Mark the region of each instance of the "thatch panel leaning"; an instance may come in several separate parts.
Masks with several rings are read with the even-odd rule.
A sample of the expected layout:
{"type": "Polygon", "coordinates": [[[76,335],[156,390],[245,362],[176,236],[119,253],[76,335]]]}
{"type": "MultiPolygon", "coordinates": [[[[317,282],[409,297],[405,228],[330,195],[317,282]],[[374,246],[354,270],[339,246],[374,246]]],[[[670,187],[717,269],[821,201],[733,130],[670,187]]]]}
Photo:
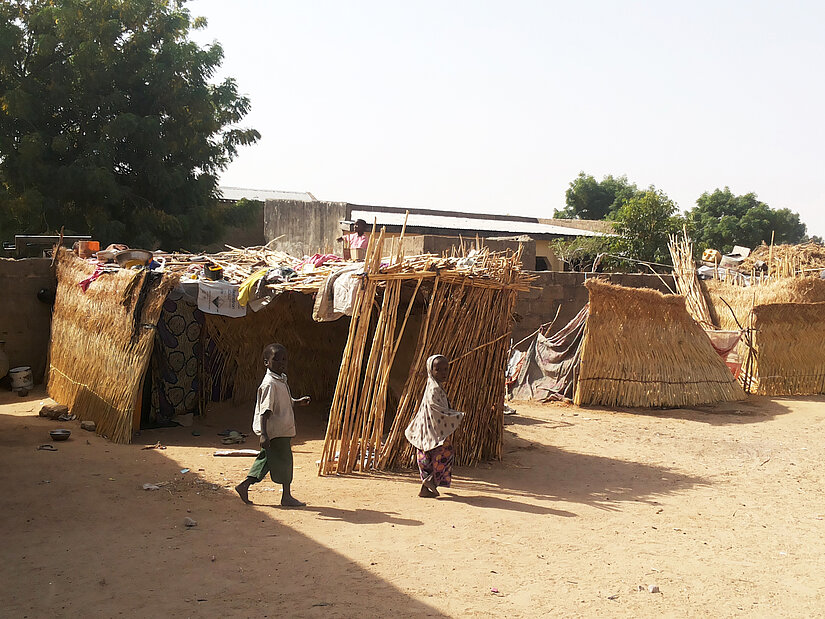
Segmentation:
{"type": "Polygon", "coordinates": [[[760,305],[754,308],[755,322],[755,332],[754,343],[757,351],[759,383],[757,393],[764,395],[805,395],[825,393],[825,307],[825,303],[776,303],[760,305]]]}
{"type": "Polygon", "coordinates": [[[592,405],[642,407],[681,407],[720,401],[742,400],[746,395],[724,362],[714,350],[706,334],[687,312],[684,297],[677,295],[665,295],[653,290],[625,288],[594,279],[585,282],[590,294],[590,312],[582,346],[580,373],[574,398],[575,404],[592,405]]]}
{"type": "Polygon", "coordinates": [[[69,252],[61,249],[57,262],[57,292],[52,321],[48,391],[52,398],[68,406],[80,419],[95,421],[98,433],[116,442],[127,443],[131,441],[133,414],[137,405],[140,388],[151,354],[156,327],[166,295],[177,282],[177,276],[125,270],[104,273],[83,291],[79,283],[94,273],[95,265],[79,259],[69,252]],[[140,316],[134,316],[137,307],[140,316]]]}

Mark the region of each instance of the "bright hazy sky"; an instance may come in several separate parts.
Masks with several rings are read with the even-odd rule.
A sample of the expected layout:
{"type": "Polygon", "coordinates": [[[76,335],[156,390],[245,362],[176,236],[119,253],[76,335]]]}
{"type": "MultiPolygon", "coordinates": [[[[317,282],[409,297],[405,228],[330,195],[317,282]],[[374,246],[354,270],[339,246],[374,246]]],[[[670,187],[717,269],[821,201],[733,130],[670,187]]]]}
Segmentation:
{"type": "Polygon", "coordinates": [[[728,185],[735,194],[754,192],[770,206],[798,211],[811,234],[825,235],[825,34],[825,3],[818,1],[564,1],[359,1],[195,0],[188,5],[193,14],[208,18],[208,28],[194,35],[199,42],[220,41],[226,53],[221,75],[232,75],[254,106],[244,123],[261,131],[260,143],[244,149],[220,179],[224,186],[309,191],[321,200],[551,217],[554,209],[564,207],[564,191],[580,170],[597,176],[625,174],[640,186],[655,185],[687,210],[702,192],[728,185]]]}

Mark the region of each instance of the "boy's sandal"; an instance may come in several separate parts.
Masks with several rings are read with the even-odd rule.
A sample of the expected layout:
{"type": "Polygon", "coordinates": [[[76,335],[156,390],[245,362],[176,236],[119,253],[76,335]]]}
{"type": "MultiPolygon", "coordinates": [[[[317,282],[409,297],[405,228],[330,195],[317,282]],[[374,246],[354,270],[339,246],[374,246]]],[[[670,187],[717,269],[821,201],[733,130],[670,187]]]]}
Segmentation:
{"type": "Polygon", "coordinates": [[[55,451],[59,450],[53,445],[49,444],[44,444],[42,445],[41,445],[36,448],[38,450],[51,451],[55,451]]]}

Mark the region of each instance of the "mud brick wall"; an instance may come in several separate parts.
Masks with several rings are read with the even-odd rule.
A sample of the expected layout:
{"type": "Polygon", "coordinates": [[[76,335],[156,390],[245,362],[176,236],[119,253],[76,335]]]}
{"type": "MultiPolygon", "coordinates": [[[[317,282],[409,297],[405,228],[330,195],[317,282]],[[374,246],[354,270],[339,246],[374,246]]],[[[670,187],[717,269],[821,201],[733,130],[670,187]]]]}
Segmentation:
{"type": "Polygon", "coordinates": [[[50,259],[0,259],[0,340],[5,340],[10,367],[31,366],[36,383],[41,382],[44,375],[49,344],[51,313],[51,306],[38,300],[37,293],[41,288],[56,289],[56,281],[50,259]]]}

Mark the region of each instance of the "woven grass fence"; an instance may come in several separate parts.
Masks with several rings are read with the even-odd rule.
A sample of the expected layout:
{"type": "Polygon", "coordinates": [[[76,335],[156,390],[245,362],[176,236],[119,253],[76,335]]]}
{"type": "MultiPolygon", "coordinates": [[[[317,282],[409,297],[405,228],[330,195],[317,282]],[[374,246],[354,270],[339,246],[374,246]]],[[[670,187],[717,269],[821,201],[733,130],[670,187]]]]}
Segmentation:
{"type": "Polygon", "coordinates": [[[290,387],[294,397],[309,395],[316,401],[321,401],[335,390],[341,356],[347,340],[347,321],[343,319],[335,322],[319,323],[312,320],[313,297],[299,292],[283,292],[258,312],[249,311],[244,318],[231,318],[215,315],[206,315],[207,336],[216,343],[218,364],[211,368],[201,383],[207,394],[211,393],[213,381],[219,380],[222,394],[231,391],[234,403],[246,403],[255,400],[257,388],[265,371],[262,356],[263,348],[270,343],[280,343],[286,347],[289,355],[288,375],[290,387]]]}
{"type": "Polygon", "coordinates": [[[761,305],[754,307],[755,345],[757,352],[758,384],[757,393],[764,395],[808,395],[825,393],[825,303],[778,303],[761,305]]]}
{"type": "Polygon", "coordinates": [[[177,276],[169,275],[155,277],[144,271],[121,271],[102,274],[84,293],[78,284],[94,272],[94,266],[61,249],[57,259],[57,291],[52,320],[48,392],[53,399],[68,406],[73,414],[96,423],[96,432],[119,444],[131,442],[133,420],[143,378],[151,355],[157,323],[167,294],[177,284],[177,276]]]}
{"type": "Polygon", "coordinates": [[[602,405],[612,407],[681,407],[721,401],[745,400],[744,392],[724,362],[714,350],[700,325],[687,312],[684,296],[665,295],[653,290],[624,288],[591,278],[586,283],[590,296],[590,310],[582,346],[580,370],[574,401],[578,405],[602,405]]]}
{"type": "Polygon", "coordinates": [[[781,303],[818,303],[825,302],[825,281],[818,278],[807,277],[805,278],[782,278],[756,286],[744,287],[714,280],[703,281],[702,286],[709,305],[711,315],[716,325],[721,329],[738,329],[737,324],[724,301],[730,304],[740,324],[746,327],[750,320],[750,315],[755,306],[781,303]]]}
{"type": "Polygon", "coordinates": [[[361,290],[351,322],[348,341],[343,357],[318,474],[365,472],[413,465],[414,450],[406,441],[404,430],[417,410],[426,382],[426,358],[433,354],[445,354],[451,361],[448,395],[453,408],[466,412],[463,422],[453,436],[457,465],[473,465],[482,460],[501,457],[505,371],[513,311],[518,291],[527,289],[527,278],[520,272],[520,255],[486,259],[481,267],[485,276],[479,277],[453,270],[433,271],[425,264],[411,270],[402,270],[400,254],[389,269],[380,267],[383,239],[381,234],[375,243],[371,242],[365,264],[366,284],[361,290]],[[419,293],[427,297],[427,310],[419,332],[414,358],[388,436],[383,440],[390,372],[413,305],[419,293]],[[401,304],[402,285],[415,286],[407,306],[401,304]],[[376,302],[378,286],[383,286],[383,298],[379,306],[376,302]]]}

